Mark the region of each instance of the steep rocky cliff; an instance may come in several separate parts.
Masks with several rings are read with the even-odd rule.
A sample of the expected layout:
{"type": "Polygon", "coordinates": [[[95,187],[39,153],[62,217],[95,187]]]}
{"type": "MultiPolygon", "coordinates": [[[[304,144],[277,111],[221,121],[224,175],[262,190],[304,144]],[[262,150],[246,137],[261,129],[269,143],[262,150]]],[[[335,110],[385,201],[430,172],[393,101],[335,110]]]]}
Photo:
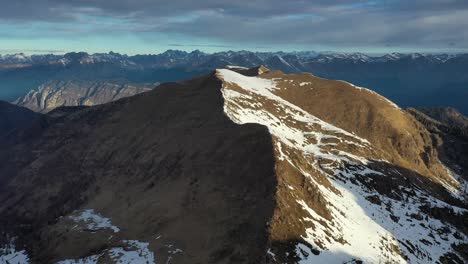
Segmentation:
{"type": "Polygon", "coordinates": [[[60,106],[89,106],[106,103],[126,97],[149,91],[158,84],[131,84],[118,82],[104,81],[93,81],[77,80],[75,81],[49,81],[43,84],[36,89],[29,92],[24,96],[18,99],[13,103],[25,107],[37,112],[46,113],[60,106]]]}

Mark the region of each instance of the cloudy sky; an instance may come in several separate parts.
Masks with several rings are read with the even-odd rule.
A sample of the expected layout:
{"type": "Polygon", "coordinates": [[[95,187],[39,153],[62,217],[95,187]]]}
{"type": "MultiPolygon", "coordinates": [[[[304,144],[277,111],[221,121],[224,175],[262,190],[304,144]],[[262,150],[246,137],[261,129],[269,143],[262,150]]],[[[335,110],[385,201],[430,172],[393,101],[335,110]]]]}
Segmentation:
{"type": "Polygon", "coordinates": [[[61,53],[71,51],[106,52],[111,51],[131,54],[140,53],[155,53],[170,49],[192,50],[197,49],[209,52],[224,50],[259,50],[263,51],[282,50],[354,51],[367,52],[394,52],[419,51],[423,52],[468,51],[468,0],[386,0],[382,1],[332,0],[190,0],[0,0],[0,53],[11,53],[21,51],[28,53],[61,53]]]}

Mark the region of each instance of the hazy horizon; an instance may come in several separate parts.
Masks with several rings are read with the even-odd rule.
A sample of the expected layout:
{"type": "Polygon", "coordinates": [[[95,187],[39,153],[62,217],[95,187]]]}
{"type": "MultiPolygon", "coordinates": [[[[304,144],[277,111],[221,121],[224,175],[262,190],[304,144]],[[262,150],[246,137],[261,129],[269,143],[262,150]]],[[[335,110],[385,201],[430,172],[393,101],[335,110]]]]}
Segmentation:
{"type": "Polygon", "coordinates": [[[199,49],[205,52],[216,52],[224,50],[281,51],[301,51],[305,50],[372,53],[411,52],[468,52],[468,33],[465,26],[468,22],[468,2],[456,0],[439,1],[435,0],[400,1],[396,0],[350,1],[337,0],[329,1],[242,1],[226,2],[206,0],[193,2],[182,0],[175,0],[170,2],[137,0],[130,3],[126,0],[108,1],[91,0],[87,1],[62,1],[28,0],[22,2],[3,1],[0,13],[0,50],[27,51],[52,51],[59,53],[82,50],[91,53],[115,52],[129,54],[154,54],[170,49],[190,50],[199,49]]]}
{"type": "Polygon", "coordinates": [[[189,53],[197,51],[207,54],[213,54],[225,52],[240,52],[242,51],[258,53],[277,53],[282,52],[287,53],[304,52],[308,52],[320,54],[331,54],[335,53],[356,54],[361,53],[370,56],[382,56],[386,54],[398,53],[403,54],[413,54],[417,53],[422,54],[467,54],[468,51],[454,51],[450,50],[432,51],[420,51],[416,50],[412,51],[397,51],[379,52],[353,51],[323,50],[263,50],[241,49],[227,49],[216,51],[208,51],[199,48],[189,49],[173,47],[164,50],[145,53],[143,52],[127,53],[109,49],[108,51],[96,52],[89,50],[48,50],[30,50],[8,49],[0,49],[0,55],[4,56],[7,55],[23,54],[27,56],[38,55],[63,55],[69,53],[75,53],[84,52],[91,55],[94,54],[103,54],[116,53],[122,55],[134,56],[137,55],[156,55],[164,53],[171,50],[174,51],[181,51],[189,53]]]}

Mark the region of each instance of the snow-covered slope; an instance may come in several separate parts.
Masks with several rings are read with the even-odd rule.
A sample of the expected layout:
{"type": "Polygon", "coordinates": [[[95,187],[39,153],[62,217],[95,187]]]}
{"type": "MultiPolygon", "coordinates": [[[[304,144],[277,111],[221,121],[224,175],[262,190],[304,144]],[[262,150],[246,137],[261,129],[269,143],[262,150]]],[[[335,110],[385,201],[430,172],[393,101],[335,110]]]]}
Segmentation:
{"type": "MultiPolygon", "coordinates": [[[[220,69],[215,73],[224,82],[222,91],[225,102],[225,114],[237,124],[256,123],[267,126],[273,138],[277,160],[278,189],[277,194],[278,208],[271,226],[272,248],[267,252],[279,263],[296,261],[300,263],[348,263],[353,260],[368,263],[431,263],[439,260],[455,250],[451,247],[467,242],[467,237],[456,227],[420,210],[425,207],[446,208],[461,219],[468,211],[440,200],[430,189],[406,182],[410,176],[408,169],[397,166],[386,160],[381,159],[383,150],[375,146],[368,140],[320,119],[282,96],[289,90],[298,89],[314,90],[315,77],[309,75],[308,80],[294,80],[293,76],[284,75],[277,72],[261,74],[257,76],[245,76],[230,69],[220,69]],[[385,193],[376,181],[380,180],[394,182],[390,193],[385,193]],[[286,246],[284,241],[294,241],[286,246]]],[[[455,195],[459,194],[460,183],[450,173],[440,178],[439,184],[443,184],[455,195]],[[445,177],[452,178],[451,184],[446,183],[445,177]]],[[[381,101],[382,107],[395,108],[400,111],[393,103],[374,93],[375,100],[381,101]]],[[[372,92],[356,88],[357,93],[372,92]]]]}
{"type": "MultiPolygon", "coordinates": [[[[137,263],[154,264],[155,260],[154,253],[148,249],[149,243],[136,240],[120,240],[118,246],[102,250],[96,254],[77,259],[67,259],[57,262],[57,264],[72,264],[76,263],[91,264],[101,263],[107,259],[112,261],[114,263],[124,264],[137,263]]],[[[119,233],[120,229],[114,225],[112,223],[110,219],[104,217],[92,209],[86,209],[74,213],[69,217],[73,222],[73,226],[70,230],[77,232],[81,232],[85,231],[90,232],[94,232],[105,229],[111,229],[115,233],[119,233]],[[80,225],[84,225],[83,230],[80,225]]],[[[112,239],[114,234],[109,234],[108,240],[112,239]]]]}
{"type": "Polygon", "coordinates": [[[12,239],[9,244],[5,245],[5,246],[0,248],[0,263],[17,264],[25,264],[29,263],[29,258],[26,251],[24,250],[17,250],[15,247],[14,243],[14,239],[12,239]]]}

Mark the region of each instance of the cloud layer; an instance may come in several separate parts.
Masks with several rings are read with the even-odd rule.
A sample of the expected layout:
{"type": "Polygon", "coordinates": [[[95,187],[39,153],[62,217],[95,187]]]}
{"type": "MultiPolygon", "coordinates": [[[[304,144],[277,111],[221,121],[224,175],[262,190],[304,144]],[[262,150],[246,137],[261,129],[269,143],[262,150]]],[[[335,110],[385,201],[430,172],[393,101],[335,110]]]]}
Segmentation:
{"type": "Polygon", "coordinates": [[[131,34],[144,39],[151,39],[152,35],[176,36],[189,42],[176,45],[207,45],[228,46],[232,45],[294,47],[364,48],[400,47],[430,49],[462,49],[468,46],[468,0],[385,0],[381,1],[321,0],[316,1],[302,0],[243,0],[229,1],[207,0],[174,0],[170,1],[150,0],[70,0],[66,1],[54,0],[24,0],[22,1],[3,1],[0,10],[0,22],[3,28],[0,32],[0,37],[31,37],[35,34],[40,36],[73,37],[96,35],[117,36],[122,33],[131,34]],[[204,43],[195,44],[192,38],[204,43]]]}

